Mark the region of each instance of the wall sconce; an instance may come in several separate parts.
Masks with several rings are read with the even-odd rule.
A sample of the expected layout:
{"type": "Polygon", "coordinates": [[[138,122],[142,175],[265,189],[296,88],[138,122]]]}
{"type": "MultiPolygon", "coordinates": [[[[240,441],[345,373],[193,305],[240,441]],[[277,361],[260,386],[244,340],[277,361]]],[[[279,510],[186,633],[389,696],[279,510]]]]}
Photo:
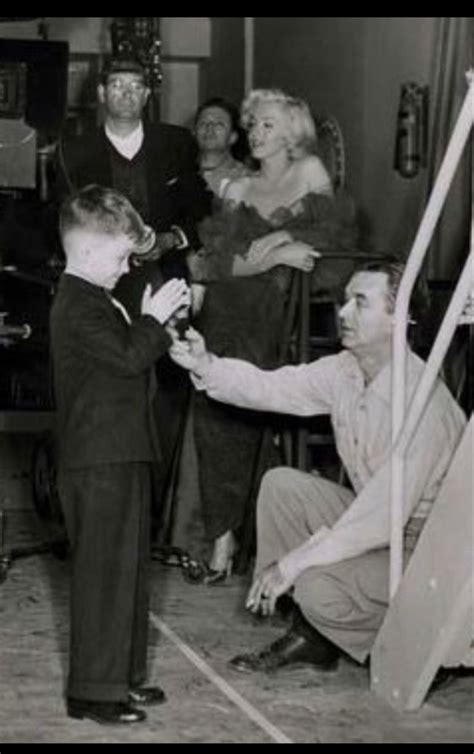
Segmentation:
{"type": "Polygon", "coordinates": [[[400,101],[397,118],[397,126],[394,163],[394,168],[403,178],[412,178],[419,174],[420,167],[426,167],[427,163],[428,107],[428,86],[421,86],[412,82],[401,84],[400,101]]]}

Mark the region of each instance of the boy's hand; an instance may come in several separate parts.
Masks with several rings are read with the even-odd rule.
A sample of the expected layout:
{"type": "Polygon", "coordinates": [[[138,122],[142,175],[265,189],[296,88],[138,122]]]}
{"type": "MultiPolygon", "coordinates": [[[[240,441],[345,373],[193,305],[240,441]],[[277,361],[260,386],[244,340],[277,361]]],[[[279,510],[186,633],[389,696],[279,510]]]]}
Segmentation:
{"type": "Polygon", "coordinates": [[[151,285],[147,285],[144,292],[141,305],[141,313],[150,315],[156,319],[160,324],[164,324],[178,309],[189,306],[191,302],[191,297],[190,290],[185,281],[185,280],[174,278],[168,281],[153,294],[152,293],[151,285]]]}
{"type": "Polygon", "coordinates": [[[205,341],[201,334],[190,326],[186,331],[184,339],[179,339],[177,332],[172,328],[168,327],[167,330],[173,339],[173,343],[169,350],[170,357],[180,366],[194,373],[199,376],[205,369],[211,361],[211,354],[207,351],[205,341]]]}

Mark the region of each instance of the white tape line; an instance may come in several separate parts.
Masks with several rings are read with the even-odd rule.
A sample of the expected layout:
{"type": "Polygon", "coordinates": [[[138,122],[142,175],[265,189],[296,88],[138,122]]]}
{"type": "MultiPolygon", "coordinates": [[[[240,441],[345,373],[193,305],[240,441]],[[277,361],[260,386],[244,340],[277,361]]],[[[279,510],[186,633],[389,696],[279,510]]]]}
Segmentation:
{"type": "Polygon", "coordinates": [[[248,702],[231,686],[220,676],[192,649],[184,642],[179,637],[170,627],[159,618],[150,612],[150,618],[155,627],[159,629],[166,637],[170,639],[195,667],[199,669],[210,681],[275,741],[279,743],[293,743],[282,731],[271,723],[248,702]]]}

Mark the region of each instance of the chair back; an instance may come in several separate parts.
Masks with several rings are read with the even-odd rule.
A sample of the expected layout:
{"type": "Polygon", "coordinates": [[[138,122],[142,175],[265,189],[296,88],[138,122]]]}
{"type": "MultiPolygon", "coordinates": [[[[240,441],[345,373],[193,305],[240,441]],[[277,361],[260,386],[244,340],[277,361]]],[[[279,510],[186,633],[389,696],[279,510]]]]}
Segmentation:
{"type": "Polygon", "coordinates": [[[324,164],[330,175],[335,193],[338,192],[345,187],[346,177],[346,165],[344,141],[342,130],[338,121],[332,114],[317,116],[315,121],[317,136],[317,152],[324,164]]]}

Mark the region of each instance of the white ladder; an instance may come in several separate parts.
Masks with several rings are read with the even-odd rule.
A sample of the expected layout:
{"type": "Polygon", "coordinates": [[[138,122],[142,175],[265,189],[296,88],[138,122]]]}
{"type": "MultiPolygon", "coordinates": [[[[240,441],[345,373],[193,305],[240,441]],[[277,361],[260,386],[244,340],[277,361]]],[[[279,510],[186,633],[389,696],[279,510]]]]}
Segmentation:
{"type": "Polygon", "coordinates": [[[407,448],[426,407],[427,400],[457,325],[471,322],[474,296],[474,264],[473,235],[471,226],[471,249],[433,346],[422,377],[408,408],[405,413],[405,366],[407,322],[410,297],[456,170],[473,125],[474,113],[474,71],[467,73],[469,87],[410,254],[397,296],[393,345],[392,406],[392,466],[391,486],[392,498],[390,556],[390,589],[391,603],[373,648],[371,659],[371,688],[398,709],[413,709],[421,704],[431,681],[440,665],[470,662],[472,637],[472,543],[472,419],[469,424],[408,567],[402,580],[404,459],[407,448]],[[442,577],[448,552],[438,567],[434,558],[441,541],[445,544],[456,567],[456,588],[442,577]],[[457,545],[457,535],[464,537],[465,546],[457,545]],[[446,515],[444,499],[450,500],[450,509],[446,515]]]}

